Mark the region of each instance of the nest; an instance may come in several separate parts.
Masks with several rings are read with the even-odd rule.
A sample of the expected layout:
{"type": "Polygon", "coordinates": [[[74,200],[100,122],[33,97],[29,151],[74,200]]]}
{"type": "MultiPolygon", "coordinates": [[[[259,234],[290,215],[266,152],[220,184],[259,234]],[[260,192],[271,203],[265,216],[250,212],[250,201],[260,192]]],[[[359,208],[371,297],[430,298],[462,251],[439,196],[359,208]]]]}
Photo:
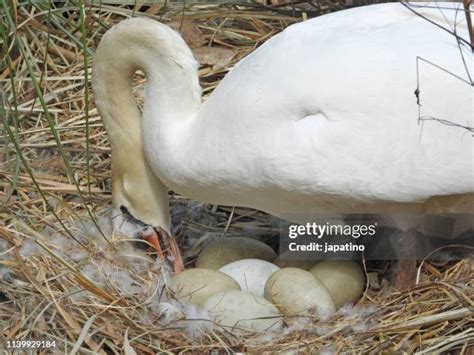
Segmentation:
{"type": "MultiPolygon", "coordinates": [[[[179,319],[164,321],[160,312],[153,312],[163,290],[160,279],[164,277],[164,269],[149,256],[142,259],[140,273],[130,269],[133,263],[127,258],[112,258],[114,252],[127,241],[115,237],[101,222],[100,216],[106,215],[110,201],[110,149],[105,131],[93,102],[90,86],[91,57],[103,33],[115,23],[140,13],[169,24],[180,31],[201,63],[200,78],[205,96],[209,95],[232,66],[268,39],[292,23],[346,7],[346,2],[297,2],[290,4],[271,1],[251,4],[174,4],[109,6],[83,5],[63,1],[54,7],[45,2],[13,3],[2,11],[2,60],[0,68],[3,126],[1,130],[0,174],[0,349],[6,348],[7,340],[56,340],[56,350],[88,354],[104,353],[198,353],[221,352],[274,353],[408,352],[433,353],[453,351],[465,354],[474,352],[474,263],[472,258],[438,264],[426,262],[419,264],[418,285],[402,292],[393,289],[388,282],[390,262],[367,264],[368,282],[364,297],[353,307],[344,307],[331,319],[301,318],[284,319],[288,326],[279,334],[233,334],[217,326],[203,326],[192,335],[179,325],[179,319]],[[106,277],[99,282],[84,270],[90,260],[108,262],[118,269],[135,275],[142,291],[126,293],[106,277]],[[82,250],[80,257],[72,258],[50,240],[61,240],[74,251],[82,250]],[[88,219],[89,227],[78,234],[80,221],[88,219]],[[25,252],[25,245],[35,245],[37,250],[25,252]]],[[[172,198],[174,231],[187,253],[189,263],[198,251],[186,245],[191,237],[198,247],[216,235],[255,235],[272,243],[276,232],[273,220],[261,212],[193,204],[175,194],[172,198]]],[[[138,102],[142,102],[145,77],[136,73],[134,89],[138,102]]]]}

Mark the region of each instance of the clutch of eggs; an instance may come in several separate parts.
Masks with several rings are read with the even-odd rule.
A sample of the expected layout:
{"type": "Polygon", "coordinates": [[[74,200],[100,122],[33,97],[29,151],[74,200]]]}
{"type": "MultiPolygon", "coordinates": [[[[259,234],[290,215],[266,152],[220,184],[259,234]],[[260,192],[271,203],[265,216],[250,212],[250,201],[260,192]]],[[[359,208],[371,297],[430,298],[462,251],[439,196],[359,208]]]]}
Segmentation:
{"type": "Polygon", "coordinates": [[[334,312],[344,304],[356,301],[364,291],[365,277],[359,265],[352,261],[318,261],[285,262],[284,256],[277,257],[275,252],[267,245],[255,239],[240,237],[229,237],[216,241],[203,250],[198,257],[195,268],[173,275],[171,279],[171,287],[177,297],[186,302],[192,303],[206,310],[220,326],[232,331],[254,331],[279,330],[283,325],[282,316],[307,315],[325,316],[334,312]]]}

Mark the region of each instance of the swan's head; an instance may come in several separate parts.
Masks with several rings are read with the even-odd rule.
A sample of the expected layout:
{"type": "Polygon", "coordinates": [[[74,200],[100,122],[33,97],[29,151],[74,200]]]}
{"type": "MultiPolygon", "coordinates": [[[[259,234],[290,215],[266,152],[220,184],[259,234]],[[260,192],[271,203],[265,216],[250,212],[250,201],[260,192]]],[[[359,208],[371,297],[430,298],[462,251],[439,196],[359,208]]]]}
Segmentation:
{"type": "Polygon", "coordinates": [[[118,147],[113,143],[112,168],[112,197],[114,209],[113,223],[114,231],[124,235],[131,236],[137,239],[144,239],[152,246],[160,257],[169,257],[172,262],[174,271],[178,272],[184,269],[178,245],[170,233],[171,229],[168,193],[167,189],[152,171],[144,155],[138,135],[136,143],[140,144],[129,146],[123,145],[118,147]],[[161,248],[163,244],[167,249],[161,248]]]}
{"type": "Polygon", "coordinates": [[[126,235],[131,235],[142,230],[145,226],[160,227],[170,232],[170,222],[169,205],[167,189],[153,173],[141,151],[135,150],[135,152],[130,151],[126,152],[119,148],[113,150],[112,161],[112,197],[114,209],[113,224],[115,230],[126,235]]]}

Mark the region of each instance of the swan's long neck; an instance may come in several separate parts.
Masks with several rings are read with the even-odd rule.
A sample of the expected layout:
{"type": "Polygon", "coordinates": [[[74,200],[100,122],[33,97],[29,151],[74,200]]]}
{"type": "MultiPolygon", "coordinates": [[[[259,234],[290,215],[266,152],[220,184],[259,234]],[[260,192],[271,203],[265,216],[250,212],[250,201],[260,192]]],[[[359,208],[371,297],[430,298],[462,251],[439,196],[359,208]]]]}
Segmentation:
{"type": "Polygon", "coordinates": [[[191,52],[180,36],[168,27],[152,20],[139,18],[124,21],[110,30],[104,36],[94,56],[93,75],[93,85],[95,100],[108,134],[112,149],[112,186],[113,204],[115,208],[125,207],[135,217],[145,223],[170,229],[167,189],[153,172],[145,156],[145,149],[148,154],[166,154],[177,145],[180,136],[173,129],[178,129],[195,116],[200,104],[201,94],[197,74],[197,64],[191,52]],[[139,69],[145,73],[147,80],[145,104],[142,118],[136,104],[131,87],[132,76],[139,69]]]}

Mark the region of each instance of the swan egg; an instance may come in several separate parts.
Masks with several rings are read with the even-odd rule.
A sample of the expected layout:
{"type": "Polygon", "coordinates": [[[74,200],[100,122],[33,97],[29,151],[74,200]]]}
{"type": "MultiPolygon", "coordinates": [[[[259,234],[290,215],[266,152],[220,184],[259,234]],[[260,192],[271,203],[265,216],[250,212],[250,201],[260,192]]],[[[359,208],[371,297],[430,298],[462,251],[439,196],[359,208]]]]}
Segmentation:
{"type": "Polygon", "coordinates": [[[290,252],[286,251],[279,255],[273,262],[273,263],[281,268],[291,267],[298,268],[306,270],[308,270],[320,261],[316,260],[311,260],[295,259],[293,260],[288,258],[288,256],[290,252]]]}
{"type": "Polygon", "coordinates": [[[311,274],[324,284],[329,291],[337,308],[338,308],[347,303],[355,302],[361,295],[365,286],[365,278],[361,268],[355,261],[327,260],[319,263],[314,266],[309,270],[311,274]]]}
{"type": "Polygon", "coordinates": [[[257,296],[263,297],[265,284],[271,274],[280,269],[279,267],[267,261],[256,259],[243,259],[227,264],[218,270],[225,273],[237,281],[241,289],[257,296]]]}
{"type": "Polygon", "coordinates": [[[170,282],[170,288],[174,291],[177,298],[181,300],[195,305],[200,306],[204,300],[213,295],[224,291],[237,290],[241,290],[237,282],[229,276],[221,272],[215,270],[195,268],[196,269],[189,269],[172,276],[170,282]]]}
{"type": "Polygon", "coordinates": [[[225,327],[250,331],[260,331],[277,330],[282,327],[282,322],[280,318],[281,314],[275,306],[263,297],[259,297],[244,291],[229,291],[216,294],[205,300],[202,307],[214,318],[216,322],[225,327]]]}
{"type": "Polygon", "coordinates": [[[262,242],[251,238],[239,237],[230,237],[228,238],[224,238],[212,243],[203,250],[198,257],[196,263],[196,267],[217,270],[223,266],[234,261],[245,259],[259,259],[269,261],[275,260],[276,255],[275,251],[269,246],[262,242]]]}
{"type": "Polygon", "coordinates": [[[265,298],[277,306],[284,315],[308,315],[314,313],[320,316],[324,316],[333,313],[336,309],[331,296],[327,288],[309,272],[298,268],[282,268],[271,275],[265,286],[265,298]]]}

